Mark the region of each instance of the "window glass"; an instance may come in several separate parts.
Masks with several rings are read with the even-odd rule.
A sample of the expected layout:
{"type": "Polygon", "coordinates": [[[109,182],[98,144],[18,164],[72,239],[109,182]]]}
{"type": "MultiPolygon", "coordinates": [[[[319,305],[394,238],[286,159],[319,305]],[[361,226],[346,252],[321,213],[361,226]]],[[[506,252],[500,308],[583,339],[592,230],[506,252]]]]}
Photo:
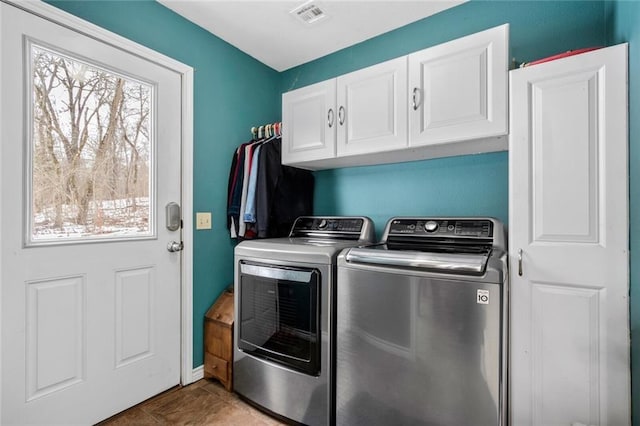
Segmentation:
{"type": "Polygon", "coordinates": [[[152,128],[153,86],[45,47],[32,44],[30,48],[31,70],[31,136],[29,156],[31,163],[28,242],[33,243],[59,241],[78,241],[114,238],[149,237],[153,234],[152,219],[150,212],[151,179],[153,136],[152,128]]]}

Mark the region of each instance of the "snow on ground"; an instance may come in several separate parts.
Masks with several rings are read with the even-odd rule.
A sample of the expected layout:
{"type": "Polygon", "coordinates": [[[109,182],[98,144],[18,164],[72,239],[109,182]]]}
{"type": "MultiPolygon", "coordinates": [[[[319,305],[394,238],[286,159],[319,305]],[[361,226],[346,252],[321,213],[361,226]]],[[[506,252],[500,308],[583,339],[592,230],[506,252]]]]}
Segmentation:
{"type": "Polygon", "coordinates": [[[92,238],[104,238],[138,236],[150,236],[149,223],[149,201],[148,197],[135,198],[135,209],[131,199],[109,200],[91,204],[89,209],[87,225],[81,225],[76,222],[77,206],[63,205],[63,227],[55,227],[55,207],[50,207],[35,213],[32,234],[32,238],[37,241],[63,239],[92,238]]]}

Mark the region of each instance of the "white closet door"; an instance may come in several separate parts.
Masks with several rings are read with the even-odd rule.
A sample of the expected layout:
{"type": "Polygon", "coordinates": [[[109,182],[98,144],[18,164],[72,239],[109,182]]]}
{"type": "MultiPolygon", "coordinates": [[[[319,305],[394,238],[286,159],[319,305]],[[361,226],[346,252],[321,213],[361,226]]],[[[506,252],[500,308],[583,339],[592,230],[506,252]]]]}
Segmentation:
{"type": "Polygon", "coordinates": [[[511,425],[628,425],[630,420],[629,321],[627,118],[627,45],[620,45],[511,72],[510,199],[511,344],[511,425]],[[518,258],[521,249],[521,275],[518,258]]]}

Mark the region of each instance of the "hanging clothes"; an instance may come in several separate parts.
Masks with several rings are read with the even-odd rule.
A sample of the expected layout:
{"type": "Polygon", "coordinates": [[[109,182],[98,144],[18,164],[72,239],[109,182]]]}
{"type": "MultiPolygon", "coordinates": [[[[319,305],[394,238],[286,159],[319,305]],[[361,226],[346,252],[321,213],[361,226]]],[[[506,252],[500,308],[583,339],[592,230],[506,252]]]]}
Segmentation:
{"type": "Polygon", "coordinates": [[[293,223],[298,216],[313,214],[313,201],[314,177],[310,171],[281,165],[281,138],[276,136],[270,138],[254,139],[239,146],[233,156],[229,174],[227,208],[227,223],[231,238],[245,239],[287,236],[293,223]]]}
{"type": "Polygon", "coordinates": [[[263,146],[259,161],[256,194],[257,232],[260,238],[280,237],[287,236],[296,218],[300,216],[313,214],[314,176],[310,171],[288,166],[281,165],[281,138],[272,142],[263,146]]]}
{"type": "Polygon", "coordinates": [[[256,185],[257,183],[258,167],[261,147],[260,143],[255,149],[252,159],[251,169],[249,175],[249,180],[247,197],[246,208],[244,214],[244,221],[247,223],[256,223],[256,185]]]}
{"type": "Polygon", "coordinates": [[[236,149],[233,154],[231,164],[228,181],[227,196],[227,228],[231,230],[236,228],[233,226],[232,213],[231,204],[232,206],[232,196],[236,182],[237,178],[237,169],[238,149],[236,149]]]}
{"type": "Polygon", "coordinates": [[[246,223],[244,220],[244,213],[246,206],[246,199],[248,190],[249,176],[253,151],[257,143],[255,143],[245,145],[245,151],[243,173],[243,178],[241,196],[239,215],[239,222],[238,237],[245,237],[246,227],[246,223]]]}
{"type": "Polygon", "coordinates": [[[227,206],[228,226],[232,238],[237,238],[239,230],[239,220],[241,205],[243,181],[244,177],[245,147],[254,141],[250,141],[250,142],[240,145],[234,154],[229,177],[228,190],[228,201],[227,206]]]}

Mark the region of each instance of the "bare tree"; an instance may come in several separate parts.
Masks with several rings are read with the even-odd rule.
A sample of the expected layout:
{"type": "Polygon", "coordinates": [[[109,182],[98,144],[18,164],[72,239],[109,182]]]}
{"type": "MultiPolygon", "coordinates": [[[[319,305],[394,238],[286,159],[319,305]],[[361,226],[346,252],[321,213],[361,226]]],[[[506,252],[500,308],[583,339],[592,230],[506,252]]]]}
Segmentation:
{"type": "Polygon", "coordinates": [[[78,225],[100,228],[104,222],[103,201],[128,200],[135,212],[137,197],[148,197],[148,175],[145,188],[138,185],[141,170],[148,174],[148,162],[150,114],[150,86],[123,77],[98,67],[89,65],[42,48],[34,48],[32,57],[33,81],[33,209],[37,212],[53,212],[53,227],[61,229],[68,220],[78,225]],[[146,152],[145,158],[140,152],[146,152]]]}
{"type": "Polygon", "coordinates": [[[131,103],[132,107],[123,106],[120,110],[120,122],[122,123],[123,139],[126,145],[122,145],[123,151],[123,155],[127,163],[124,193],[129,194],[132,211],[135,212],[136,208],[136,198],[146,195],[147,185],[142,188],[138,187],[140,170],[142,166],[140,163],[141,154],[139,145],[141,140],[144,141],[144,146],[148,146],[148,139],[149,98],[148,93],[140,86],[132,88],[129,98],[136,101],[131,103]],[[125,123],[130,123],[129,127],[125,123]]]}

